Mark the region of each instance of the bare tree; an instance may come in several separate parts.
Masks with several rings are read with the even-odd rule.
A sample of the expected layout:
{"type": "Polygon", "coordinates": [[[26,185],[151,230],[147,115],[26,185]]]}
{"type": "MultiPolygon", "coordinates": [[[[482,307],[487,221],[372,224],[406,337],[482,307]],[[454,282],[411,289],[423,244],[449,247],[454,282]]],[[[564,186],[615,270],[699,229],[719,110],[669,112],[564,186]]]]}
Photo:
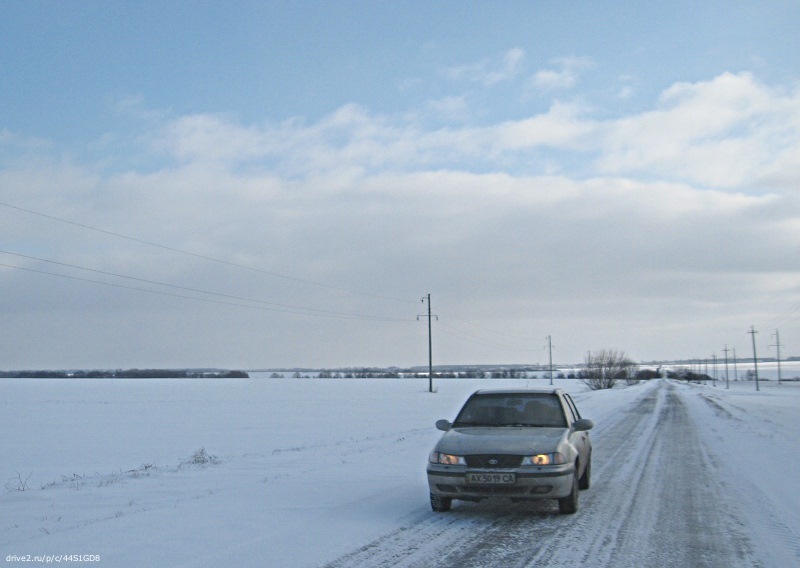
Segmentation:
{"type": "Polygon", "coordinates": [[[609,349],[605,349],[593,353],[589,352],[586,356],[584,369],[578,376],[591,390],[612,389],[617,381],[628,379],[636,364],[623,352],[609,349]]]}

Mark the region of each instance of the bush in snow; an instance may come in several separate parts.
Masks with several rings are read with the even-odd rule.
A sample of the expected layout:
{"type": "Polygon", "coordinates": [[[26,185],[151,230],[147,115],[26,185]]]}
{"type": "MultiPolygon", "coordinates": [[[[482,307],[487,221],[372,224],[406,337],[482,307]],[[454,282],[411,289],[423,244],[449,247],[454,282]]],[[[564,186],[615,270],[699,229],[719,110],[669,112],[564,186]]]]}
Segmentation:
{"type": "Polygon", "coordinates": [[[200,448],[191,455],[188,460],[181,462],[181,466],[186,465],[205,465],[210,464],[215,465],[222,462],[216,456],[208,454],[204,448],[200,448]]]}
{"type": "Polygon", "coordinates": [[[613,350],[601,350],[595,353],[590,352],[586,355],[584,368],[579,375],[580,380],[592,390],[612,389],[618,380],[628,379],[635,364],[624,352],[613,350]]]}
{"type": "Polygon", "coordinates": [[[24,480],[21,474],[17,471],[17,477],[9,480],[4,486],[7,492],[23,492],[28,490],[29,488],[27,483],[30,478],[32,473],[28,475],[24,480]]]}

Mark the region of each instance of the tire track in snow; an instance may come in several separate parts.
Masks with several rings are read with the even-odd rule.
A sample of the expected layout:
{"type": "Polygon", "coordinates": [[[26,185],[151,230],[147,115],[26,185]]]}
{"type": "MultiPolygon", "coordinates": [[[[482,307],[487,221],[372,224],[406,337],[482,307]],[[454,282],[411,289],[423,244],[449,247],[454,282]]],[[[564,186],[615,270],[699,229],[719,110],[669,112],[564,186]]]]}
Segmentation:
{"type": "Polygon", "coordinates": [[[449,515],[445,517],[434,517],[432,513],[425,512],[410,524],[389,533],[332,562],[325,564],[325,568],[378,567],[387,567],[438,566],[448,557],[448,551],[467,546],[476,533],[482,535],[500,520],[493,521],[485,516],[470,518],[462,514],[449,515]]]}
{"type": "Polygon", "coordinates": [[[593,487],[581,494],[581,508],[575,516],[559,515],[553,501],[514,504],[504,501],[476,504],[460,504],[446,515],[425,514],[414,523],[378,539],[330,563],[325,568],[356,566],[367,568],[472,568],[497,566],[505,568],[548,567],[587,565],[602,567],[668,566],[727,567],[760,566],[751,556],[749,542],[726,505],[712,465],[694,430],[694,424],[674,385],[662,382],[655,388],[646,390],[640,399],[619,411],[625,418],[594,431],[593,487]]]}
{"type": "MultiPolygon", "coordinates": [[[[346,566],[408,568],[459,566],[465,568],[496,565],[505,567],[526,566],[532,561],[551,555],[560,545],[555,542],[586,510],[587,497],[598,489],[593,488],[581,494],[582,509],[577,516],[560,516],[555,502],[550,500],[511,504],[507,501],[487,502],[479,504],[461,503],[446,515],[428,513],[414,530],[406,527],[379,539],[325,566],[325,568],[342,568],[346,566]]],[[[611,443],[594,443],[593,474],[595,480],[604,476],[605,472],[627,449],[622,440],[630,440],[637,427],[651,414],[657,399],[657,392],[651,389],[643,398],[630,406],[628,411],[635,419],[620,419],[600,433],[611,443]]]]}
{"type": "Polygon", "coordinates": [[[651,459],[644,470],[640,487],[645,489],[636,492],[634,506],[630,507],[625,521],[620,528],[618,545],[610,556],[609,566],[638,566],[642,565],[711,567],[756,566],[762,565],[752,558],[752,547],[727,502],[716,471],[698,437],[696,427],[675,385],[670,383],[666,387],[666,398],[658,419],[658,431],[651,459]]]}
{"type": "Polygon", "coordinates": [[[624,511],[631,506],[632,492],[620,490],[607,480],[610,469],[633,480],[638,477],[636,469],[642,469],[644,460],[634,461],[626,459],[628,454],[646,455],[652,447],[652,439],[655,428],[653,413],[660,401],[659,392],[651,390],[629,407],[625,413],[629,418],[617,421],[595,438],[593,456],[593,487],[581,494],[581,508],[575,516],[559,516],[555,503],[550,501],[540,502],[552,506],[553,513],[546,519],[529,518],[523,511],[513,517],[506,516],[506,522],[493,534],[480,535],[480,541],[453,561],[439,566],[463,566],[467,567],[498,566],[520,568],[531,566],[567,566],[584,565],[603,566],[607,562],[608,550],[614,546],[614,535],[608,529],[610,524],[624,520],[624,511]],[[594,494],[603,492],[610,507],[599,508],[592,505],[594,494]],[[644,430],[650,435],[636,436],[636,430],[644,430]],[[598,531],[593,527],[603,527],[607,530],[598,531]],[[632,439],[636,447],[631,449],[632,439]],[[621,472],[618,464],[623,464],[621,472]],[[613,493],[614,499],[608,498],[613,493]]]}

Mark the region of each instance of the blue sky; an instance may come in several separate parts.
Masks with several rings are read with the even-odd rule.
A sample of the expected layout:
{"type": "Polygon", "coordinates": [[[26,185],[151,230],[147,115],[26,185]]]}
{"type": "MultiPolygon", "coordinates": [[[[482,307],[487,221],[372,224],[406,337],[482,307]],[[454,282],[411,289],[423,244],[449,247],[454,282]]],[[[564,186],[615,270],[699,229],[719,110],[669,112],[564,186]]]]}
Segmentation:
{"type": "Polygon", "coordinates": [[[0,276],[7,327],[0,354],[8,368],[218,365],[239,366],[410,365],[426,361],[424,330],[416,322],[420,296],[431,292],[439,312],[436,361],[443,363],[530,362],[543,361],[544,336],[553,335],[561,361],[579,361],[587,350],[609,347],[625,350],[635,358],[706,357],[737,341],[744,350],[748,325],[763,326],[764,347],[778,325],[788,353],[800,331],[800,206],[798,202],[800,151],[799,41],[800,9],[796,2],[706,2],[702,3],[561,2],[3,2],[0,6],[0,216],[5,231],[0,276]]]}
{"type": "Polygon", "coordinates": [[[580,75],[582,96],[613,114],[648,104],[673,82],[704,80],[723,71],[751,71],[766,81],[792,81],[796,72],[798,10],[795,2],[674,2],[657,5],[645,2],[584,2],[565,9],[560,2],[320,2],[145,2],[4,2],[2,7],[3,79],[2,116],[6,128],[48,138],[88,141],[114,127],[119,102],[140,96],[145,106],[180,115],[201,112],[230,112],[245,123],[301,117],[314,121],[347,103],[358,103],[380,113],[404,113],[432,99],[469,94],[480,104],[478,122],[516,118],[547,107],[554,93],[521,92],[520,82],[540,70],[562,71],[565,58],[585,59],[580,75]],[[479,79],[480,71],[500,71],[503,56],[513,48],[524,52],[511,77],[488,86],[479,79]],[[631,93],[623,107],[615,99],[626,87],[631,93]],[[466,71],[456,78],[446,72],[461,67],[466,71]]]}

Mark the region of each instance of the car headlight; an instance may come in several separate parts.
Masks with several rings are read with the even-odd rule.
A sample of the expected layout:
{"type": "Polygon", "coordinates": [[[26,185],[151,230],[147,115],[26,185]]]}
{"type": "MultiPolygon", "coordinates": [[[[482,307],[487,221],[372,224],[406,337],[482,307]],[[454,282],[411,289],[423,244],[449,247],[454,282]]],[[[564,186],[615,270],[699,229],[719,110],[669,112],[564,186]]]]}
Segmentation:
{"type": "Polygon", "coordinates": [[[458,456],[435,451],[430,454],[429,458],[429,462],[432,463],[446,465],[467,465],[463,456],[458,456]]]}
{"type": "Polygon", "coordinates": [[[522,462],[522,465],[544,466],[545,465],[558,465],[565,464],[566,460],[564,455],[558,452],[554,452],[556,453],[541,454],[525,457],[522,462]]]}

